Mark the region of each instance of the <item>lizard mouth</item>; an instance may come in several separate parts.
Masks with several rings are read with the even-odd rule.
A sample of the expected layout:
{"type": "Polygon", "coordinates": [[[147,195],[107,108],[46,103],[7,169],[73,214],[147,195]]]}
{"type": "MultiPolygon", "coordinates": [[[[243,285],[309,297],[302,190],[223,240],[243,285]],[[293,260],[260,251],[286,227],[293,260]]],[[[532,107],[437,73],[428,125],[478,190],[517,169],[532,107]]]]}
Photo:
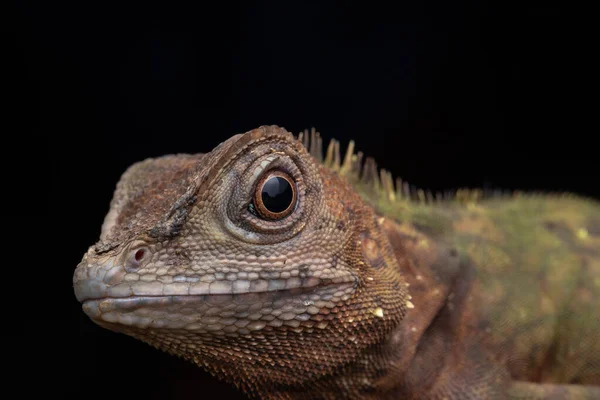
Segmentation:
{"type": "Polygon", "coordinates": [[[260,278],[257,273],[253,279],[242,279],[235,276],[231,279],[223,274],[219,279],[216,275],[198,276],[177,276],[169,282],[155,276],[153,280],[127,280],[125,272],[122,266],[109,262],[104,264],[87,265],[83,263],[76,269],[73,279],[74,289],[76,297],[81,303],[91,299],[145,297],[176,296],[250,295],[257,293],[292,291],[299,289],[308,289],[336,284],[355,282],[357,278],[349,274],[339,274],[330,278],[323,278],[315,276],[289,276],[285,278],[260,278]]]}
{"type": "Polygon", "coordinates": [[[257,286],[249,285],[244,292],[233,293],[233,285],[216,285],[208,286],[208,290],[194,290],[192,286],[170,287],[165,283],[160,291],[141,291],[139,286],[126,291],[118,289],[118,285],[110,287],[102,284],[96,279],[86,279],[75,283],[77,297],[82,303],[83,310],[93,321],[111,330],[120,331],[127,328],[150,329],[180,329],[200,334],[247,334],[255,330],[284,325],[297,328],[303,321],[309,321],[324,309],[333,309],[338,302],[348,300],[357,287],[354,279],[340,277],[334,281],[309,278],[292,282],[292,287],[281,282],[257,286]],[[224,288],[232,287],[230,291],[223,293],[224,288]],[[254,287],[264,289],[251,291],[254,287]]]}
{"type": "Polygon", "coordinates": [[[152,280],[128,280],[122,266],[107,262],[90,265],[82,264],[76,270],[73,280],[75,295],[82,304],[84,312],[95,322],[111,330],[120,331],[134,328],[147,330],[168,329],[181,329],[201,334],[246,334],[259,329],[267,329],[285,325],[296,329],[301,324],[310,325],[312,320],[316,320],[323,309],[333,309],[339,302],[349,300],[359,283],[354,275],[338,273],[336,277],[326,279],[312,276],[289,276],[285,279],[269,279],[258,276],[253,279],[216,279],[218,276],[175,276],[171,281],[164,281],[159,278],[152,280]]]}
{"type": "Polygon", "coordinates": [[[248,281],[244,280],[237,281],[189,282],[180,282],[164,283],[157,281],[146,282],[142,281],[130,282],[123,282],[115,285],[111,285],[103,280],[93,277],[74,281],[75,294],[78,300],[83,303],[88,300],[102,299],[150,298],[191,296],[202,297],[212,297],[235,296],[240,299],[252,299],[253,295],[283,292],[293,293],[307,289],[344,283],[355,282],[354,278],[350,276],[339,276],[333,279],[322,279],[314,277],[248,281]]]}

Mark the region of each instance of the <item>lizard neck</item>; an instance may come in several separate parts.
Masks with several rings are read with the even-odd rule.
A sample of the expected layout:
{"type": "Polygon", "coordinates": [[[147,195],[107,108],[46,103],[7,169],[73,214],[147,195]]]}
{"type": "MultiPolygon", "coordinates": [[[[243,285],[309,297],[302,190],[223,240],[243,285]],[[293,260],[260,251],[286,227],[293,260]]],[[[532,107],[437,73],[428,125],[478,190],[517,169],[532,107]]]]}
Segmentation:
{"type": "Polygon", "coordinates": [[[371,374],[373,398],[402,398],[418,393],[431,387],[442,370],[448,347],[455,339],[457,335],[456,329],[461,326],[463,303],[467,298],[470,279],[468,277],[469,264],[443,235],[426,234],[410,223],[398,223],[386,220],[383,229],[395,253],[401,274],[407,282],[412,306],[404,318],[374,353],[373,365],[380,365],[374,369],[375,374],[371,374]]]}
{"type": "Polygon", "coordinates": [[[311,382],[311,392],[275,392],[261,396],[276,399],[286,398],[293,399],[314,398],[337,399],[342,392],[345,398],[376,399],[401,398],[426,390],[434,383],[437,375],[441,372],[445,351],[455,336],[455,328],[460,326],[461,314],[457,312],[468,293],[468,279],[462,280],[465,264],[461,261],[458,251],[446,243],[443,238],[424,234],[410,224],[401,224],[387,220],[381,225],[393,249],[402,275],[408,284],[411,296],[409,309],[403,320],[381,342],[376,343],[364,350],[360,357],[338,369],[334,374],[321,377],[311,382]],[[436,364],[440,370],[436,372],[436,364]],[[456,279],[460,274],[461,280],[456,279]]]}

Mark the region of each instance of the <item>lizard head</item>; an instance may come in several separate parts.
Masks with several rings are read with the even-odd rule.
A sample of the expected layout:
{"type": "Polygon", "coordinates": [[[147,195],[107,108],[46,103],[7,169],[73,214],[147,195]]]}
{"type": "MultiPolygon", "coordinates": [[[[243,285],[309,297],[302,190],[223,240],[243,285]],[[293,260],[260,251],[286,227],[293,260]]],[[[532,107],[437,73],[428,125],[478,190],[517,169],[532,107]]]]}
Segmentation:
{"type": "Polygon", "coordinates": [[[348,181],[317,161],[294,136],[279,127],[263,127],[231,138],[207,154],[168,156],[135,164],[121,178],[103,226],[100,242],[89,249],[74,273],[74,291],[85,312],[99,325],[140,339],[166,351],[183,357],[251,391],[284,385],[299,386],[357,361],[366,349],[377,344],[404,316],[407,293],[392,251],[374,211],[352,189],[348,181]]]}

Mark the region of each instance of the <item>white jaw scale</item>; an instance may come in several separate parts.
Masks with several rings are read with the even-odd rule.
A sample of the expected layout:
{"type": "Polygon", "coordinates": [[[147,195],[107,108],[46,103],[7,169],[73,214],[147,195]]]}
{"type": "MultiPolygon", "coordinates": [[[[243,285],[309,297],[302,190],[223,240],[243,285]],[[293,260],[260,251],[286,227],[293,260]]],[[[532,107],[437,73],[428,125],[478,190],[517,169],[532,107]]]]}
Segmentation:
{"type": "MultiPolygon", "coordinates": [[[[197,295],[246,294],[315,287],[323,283],[319,277],[290,277],[286,279],[263,279],[257,274],[255,279],[232,279],[230,275],[222,279],[216,279],[214,274],[197,277],[188,277],[179,282],[177,280],[167,283],[158,280],[148,281],[138,280],[129,282],[121,279],[126,275],[124,269],[109,262],[102,265],[85,266],[77,269],[74,278],[74,288],[77,299],[81,302],[91,299],[110,298],[121,298],[135,296],[174,296],[197,295]]],[[[351,277],[339,276],[327,280],[327,283],[337,284],[354,281],[351,277]]]]}
{"type": "Polygon", "coordinates": [[[130,328],[184,330],[199,334],[222,335],[232,335],[245,334],[268,327],[276,328],[284,325],[297,330],[303,321],[307,327],[325,328],[329,322],[320,319],[311,324],[312,317],[321,313],[322,308],[333,309],[339,301],[347,300],[355,290],[355,283],[343,283],[304,289],[300,288],[290,290],[256,293],[211,295],[159,296],[141,296],[122,298],[91,299],[84,302],[83,309],[91,319],[109,329],[118,331],[130,328]]]}

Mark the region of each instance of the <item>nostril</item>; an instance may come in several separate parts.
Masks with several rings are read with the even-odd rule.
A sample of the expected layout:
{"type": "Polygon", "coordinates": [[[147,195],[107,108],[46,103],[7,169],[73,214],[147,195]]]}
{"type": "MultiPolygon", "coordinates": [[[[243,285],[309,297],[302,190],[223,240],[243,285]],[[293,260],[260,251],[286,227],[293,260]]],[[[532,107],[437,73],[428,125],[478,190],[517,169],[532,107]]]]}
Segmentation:
{"type": "Polygon", "coordinates": [[[139,249],[135,252],[134,257],[135,261],[136,261],[139,263],[144,258],[145,254],[145,250],[143,249],[139,249]]]}
{"type": "Polygon", "coordinates": [[[148,258],[149,254],[149,250],[144,247],[134,250],[132,250],[129,254],[126,264],[126,270],[129,272],[133,272],[137,270],[143,266],[146,262],[148,258]]]}

